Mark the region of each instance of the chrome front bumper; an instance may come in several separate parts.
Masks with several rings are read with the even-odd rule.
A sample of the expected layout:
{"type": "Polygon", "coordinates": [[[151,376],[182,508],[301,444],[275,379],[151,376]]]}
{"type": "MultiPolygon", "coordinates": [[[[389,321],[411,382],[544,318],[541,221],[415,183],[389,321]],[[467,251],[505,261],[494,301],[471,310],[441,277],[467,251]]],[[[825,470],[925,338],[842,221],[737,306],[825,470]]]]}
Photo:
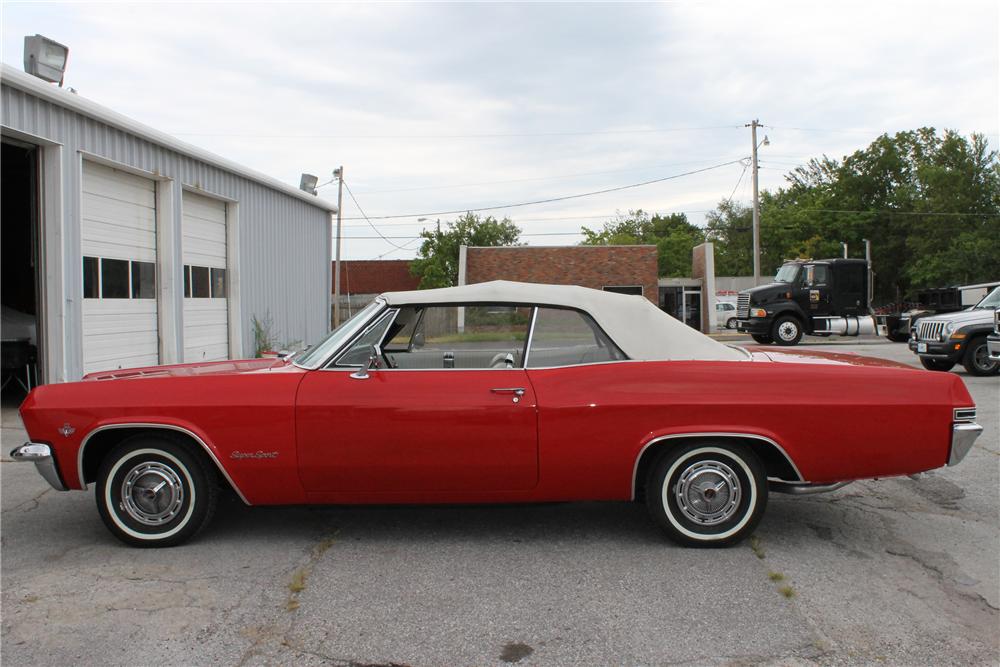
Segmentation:
{"type": "Polygon", "coordinates": [[[60,478],[50,446],[46,444],[29,442],[16,448],[9,453],[14,462],[34,462],[38,472],[55,490],[62,491],[68,490],[60,478]]]}
{"type": "Polygon", "coordinates": [[[1000,336],[992,335],[987,338],[987,346],[989,359],[995,361],[1000,361],[1000,336]]]}
{"type": "Polygon", "coordinates": [[[975,441],[982,432],[983,427],[975,423],[957,423],[953,425],[952,442],[948,465],[953,466],[961,462],[971,449],[975,441]]]}

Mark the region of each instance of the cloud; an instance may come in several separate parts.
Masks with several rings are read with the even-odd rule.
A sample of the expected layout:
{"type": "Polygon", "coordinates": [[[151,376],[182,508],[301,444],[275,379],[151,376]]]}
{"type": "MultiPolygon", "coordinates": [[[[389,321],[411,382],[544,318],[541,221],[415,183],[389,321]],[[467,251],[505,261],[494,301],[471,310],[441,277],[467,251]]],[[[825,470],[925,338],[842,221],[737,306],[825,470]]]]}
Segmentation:
{"type": "MultiPolygon", "coordinates": [[[[326,177],[340,164],[368,214],[421,213],[553,197],[660,177],[750,154],[749,119],[761,118],[772,144],[761,151],[761,187],[780,187],[784,170],[821,153],[838,158],[869,143],[877,134],[928,125],[987,133],[998,146],[998,9],[994,2],[972,2],[949,5],[909,2],[768,3],[706,2],[643,5],[399,4],[3,4],[3,61],[20,66],[22,35],[40,32],[71,45],[68,80],[82,95],[181,138],[296,185],[302,170],[326,177]]],[[[639,207],[652,211],[687,210],[694,221],[733,191],[743,167],[735,166],[622,193],[508,211],[529,233],[572,232],[601,222],[588,217],[639,207]]],[[[374,257],[391,249],[379,239],[347,241],[346,257],[374,257]]],[[[378,224],[393,235],[412,235],[421,227],[412,219],[378,224]]],[[[373,236],[363,221],[349,221],[350,236],[373,236]]],[[[733,198],[749,198],[749,178],[744,177],[733,198]]],[[[531,237],[532,242],[573,242],[573,237],[531,237]]],[[[356,218],[358,210],[348,202],[344,214],[356,218]]]]}

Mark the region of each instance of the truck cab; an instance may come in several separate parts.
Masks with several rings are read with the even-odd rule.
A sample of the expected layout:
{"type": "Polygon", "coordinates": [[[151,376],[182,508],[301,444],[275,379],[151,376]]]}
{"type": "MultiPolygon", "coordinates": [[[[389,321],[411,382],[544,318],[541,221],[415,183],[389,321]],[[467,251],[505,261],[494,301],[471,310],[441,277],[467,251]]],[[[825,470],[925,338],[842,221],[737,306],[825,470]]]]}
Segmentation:
{"type": "Polygon", "coordinates": [[[869,315],[869,273],[866,259],[788,260],[779,268],[772,283],[745,290],[739,294],[737,306],[737,329],[750,334],[756,342],[763,344],[796,345],[804,334],[827,335],[855,335],[874,332],[874,322],[869,315]]]}

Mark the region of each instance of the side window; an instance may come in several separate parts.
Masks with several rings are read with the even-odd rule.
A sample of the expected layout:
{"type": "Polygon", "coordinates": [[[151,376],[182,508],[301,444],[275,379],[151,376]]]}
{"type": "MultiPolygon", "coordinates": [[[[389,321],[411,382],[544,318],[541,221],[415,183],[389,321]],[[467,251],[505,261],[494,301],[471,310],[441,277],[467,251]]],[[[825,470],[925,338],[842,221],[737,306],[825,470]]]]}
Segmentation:
{"type": "Polygon", "coordinates": [[[827,285],[829,281],[829,265],[818,264],[816,265],[810,265],[806,267],[806,285],[827,285]]]}
{"type": "Polygon", "coordinates": [[[430,306],[402,309],[385,348],[387,362],[390,368],[415,370],[450,369],[496,369],[521,368],[532,308],[505,304],[464,306],[430,306]]]}
{"type": "Polygon", "coordinates": [[[346,367],[367,365],[369,358],[372,354],[372,346],[380,346],[396,311],[390,309],[370,325],[358,336],[348,349],[339,356],[334,363],[335,366],[346,367]]]}
{"type": "Polygon", "coordinates": [[[575,310],[540,307],[537,311],[528,358],[527,367],[532,368],[565,366],[622,360],[627,359],[619,348],[606,336],[589,316],[575,310]]]}

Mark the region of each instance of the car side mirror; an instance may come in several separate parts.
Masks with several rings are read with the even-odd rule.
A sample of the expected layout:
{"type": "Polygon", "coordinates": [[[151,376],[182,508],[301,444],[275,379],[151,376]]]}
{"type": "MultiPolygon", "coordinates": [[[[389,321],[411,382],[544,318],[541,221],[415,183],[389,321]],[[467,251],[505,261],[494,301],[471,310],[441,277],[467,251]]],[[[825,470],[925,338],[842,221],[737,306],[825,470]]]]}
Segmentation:
{"type": "Polygon", "coordinates": [[[377,346],[373,344],[370,347],[370,354],[366,363],[356,371],[350,375],[351,378],[356,379],[367,379],[369,376],[369,370],[377,370],[382,366],[380,361],[381,355],[377,346]]]}

